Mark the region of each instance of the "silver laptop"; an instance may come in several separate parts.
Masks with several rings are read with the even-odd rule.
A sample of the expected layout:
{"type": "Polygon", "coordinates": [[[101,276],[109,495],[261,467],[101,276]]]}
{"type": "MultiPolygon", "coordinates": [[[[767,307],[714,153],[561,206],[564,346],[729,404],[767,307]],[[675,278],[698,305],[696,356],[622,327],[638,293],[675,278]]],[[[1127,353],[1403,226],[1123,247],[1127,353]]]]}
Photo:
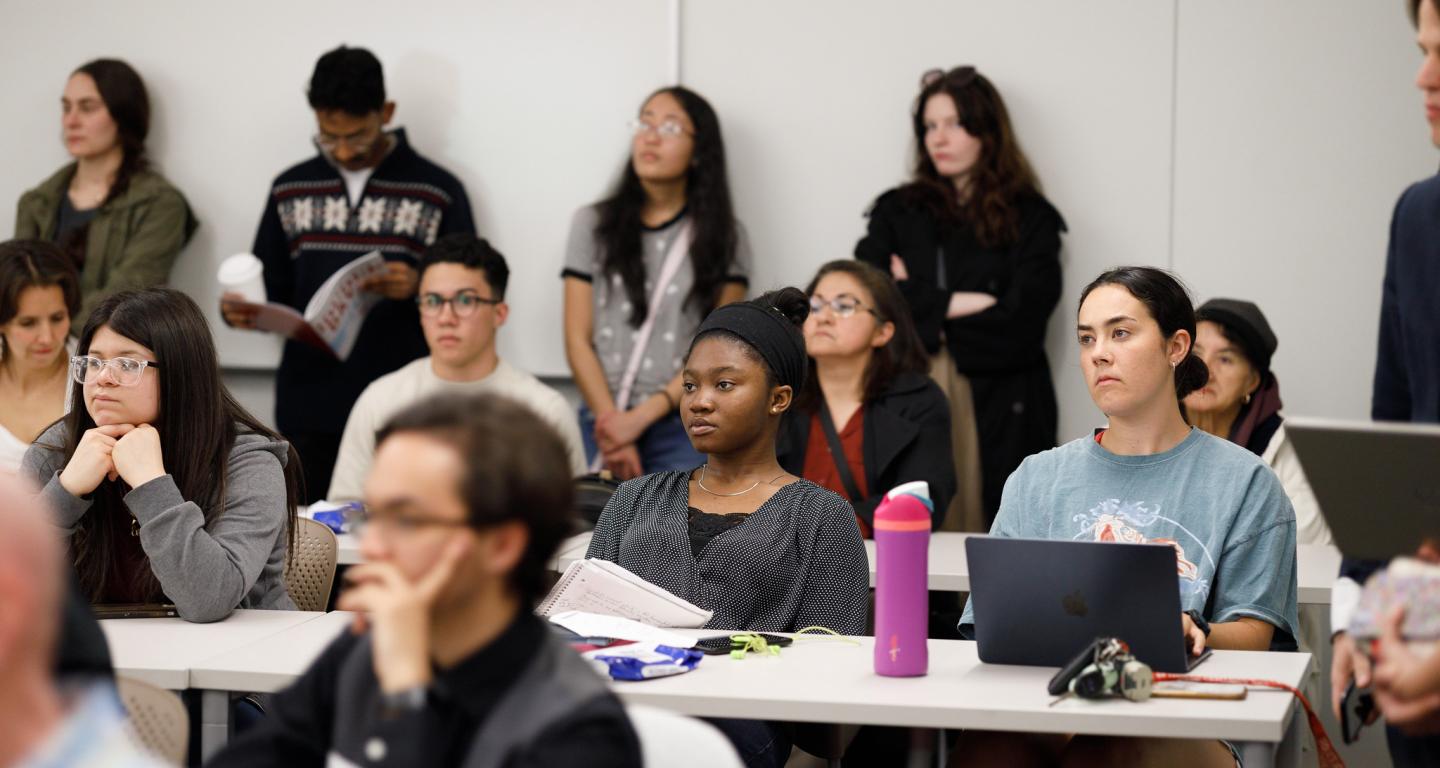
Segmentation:
{"type": "Polygon", "coordinates": [[[1440,426],[1362,421],[1347,421],[1298,417],[1285,419],[1284,428],[1298,456],[1324,516],[1343,555],[1359,559],[1382,559],[1414,552],[1426,538],[1440,539],[1440,426]]]}

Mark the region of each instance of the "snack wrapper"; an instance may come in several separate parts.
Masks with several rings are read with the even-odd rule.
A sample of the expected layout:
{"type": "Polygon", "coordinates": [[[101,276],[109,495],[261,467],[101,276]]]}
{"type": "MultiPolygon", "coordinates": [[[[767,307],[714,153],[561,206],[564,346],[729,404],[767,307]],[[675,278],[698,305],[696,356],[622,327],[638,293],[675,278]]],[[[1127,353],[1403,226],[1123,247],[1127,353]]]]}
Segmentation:
{"type": "Polygon", "coordinates": [[[1440,644],[1440,567],[1417,559],[1397,558],[1385,569],[1372,576],[1365,585],[1348,630],[1361,648],[1369,648],[1369,642],[1381,636],[1383,623],[1396,605],[1405,605],[1406,611],[1402,626],[1402,634],[1411,650],[1426,656],[1440,644]]]}
{"type": "Polygon", "coordinates": [[[594,650],[581,654],[601,673],[615,680],[637,681],[680,674],[693,670],[704,656],[699,650],[644,643],[633,643],[594,650]]]}

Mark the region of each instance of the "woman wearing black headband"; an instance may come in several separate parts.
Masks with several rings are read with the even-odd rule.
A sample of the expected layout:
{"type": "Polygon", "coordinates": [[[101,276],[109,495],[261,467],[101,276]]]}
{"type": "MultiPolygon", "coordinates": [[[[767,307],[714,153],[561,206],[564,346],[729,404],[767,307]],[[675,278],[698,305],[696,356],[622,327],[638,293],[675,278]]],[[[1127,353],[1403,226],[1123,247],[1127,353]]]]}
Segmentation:
{"type": "MultiPolygon", "coordinates": [[[[714,310],[699,327],[685,360],[680,412],[693,447],[706,456],[706,464],[689,471],[661,472],[624,483],[613,496],[597,523],[587,556],[616,562],[650,582],[715,613],[706,627],[719,630],[793,632],[816,624],[850,636],[866,632],[869,590],[866,556],[852,507],[837,495],[787,472],[778,464],[775,451],[777,428],[806,377],[807,357],[800,327],[809,311],[807,295],[793,287],[714,310]]],[[[765,723],[718,721],[750,765],[784,765],[791,740],[784,728],[765,723]]]]}

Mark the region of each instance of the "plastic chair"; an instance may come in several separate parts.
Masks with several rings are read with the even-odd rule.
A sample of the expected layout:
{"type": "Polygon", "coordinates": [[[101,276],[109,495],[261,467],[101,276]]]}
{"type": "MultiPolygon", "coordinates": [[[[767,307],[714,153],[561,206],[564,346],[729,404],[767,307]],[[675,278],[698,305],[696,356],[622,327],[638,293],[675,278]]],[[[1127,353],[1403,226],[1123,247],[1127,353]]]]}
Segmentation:
{"type": "Polygon", "coordinates": [[[287,589],[298,610],[323,612],[327,609],[336,571],[338,541],[333,531],[327,525],[305,518],[297,518],[293,548],[290,560],[285,572],[285,578],[287,589]]]}
{"type": "Polygon", "coordinates": [[[682,765],[692,768],[743,768],[743,764],[730,742],[718,729],[702,721],[657,708],[628,704],[625,709],[641,744],[643,765],[647,768],[655,768],[682,765]]]}
{"type": "Polygon", "coordinates": [[[179,696],[174,693],[137,680],[117,677],[117,689],[129,718],[124,729],[134,744],[176,766],[184,765],[187,755],[189,732],[189,714],[179,696]]]}

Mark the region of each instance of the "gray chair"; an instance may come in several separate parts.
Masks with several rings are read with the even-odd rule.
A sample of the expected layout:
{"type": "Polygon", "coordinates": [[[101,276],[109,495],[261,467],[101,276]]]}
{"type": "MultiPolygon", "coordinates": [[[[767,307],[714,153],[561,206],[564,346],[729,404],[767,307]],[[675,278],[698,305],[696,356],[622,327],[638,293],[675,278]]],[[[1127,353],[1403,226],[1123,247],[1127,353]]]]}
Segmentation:
{"type": "Polygon", "coordinates": [[[325,611],[328,605],[336,570],[338,541],[333,531],[327,525],[305,518],[297,518],[294,543],[285,575],[286,587],[297,609],[304,611],[325,611]]]}
{"type": "Polygon", "coordinates": [[[131,740],[139,747],[177,766],[184,766],[187,754],[189,730],[189,714],[179,696],[174,693],[137,680],[121,677],[116,680],[118,692],[128,716],[125,729],[131,740]]]}

